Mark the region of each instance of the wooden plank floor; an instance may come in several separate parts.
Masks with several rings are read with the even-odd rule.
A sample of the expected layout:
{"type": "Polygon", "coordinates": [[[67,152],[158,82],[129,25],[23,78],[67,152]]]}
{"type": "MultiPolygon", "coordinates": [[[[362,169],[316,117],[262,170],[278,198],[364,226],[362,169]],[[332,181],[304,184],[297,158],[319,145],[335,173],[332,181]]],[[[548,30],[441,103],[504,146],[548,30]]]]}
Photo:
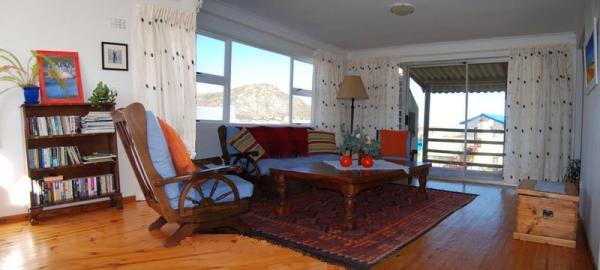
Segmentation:
{"type": "MultiPolygon", "coordinates": [[[[177,228],[169,224],[157,232],[148,232],[147,227],[157,216],[144,202],[126,204],[123,211],[109,209],[45,220],[39,226],[31,226],[25,222],[0,225],[0,269],[204,269],[341,269],[300,253],[262,241],[231,234],[213,235],[196,235],[183,241],[180,246],[168,249],[162,247],[162,241],[177,228]]],[[[512,240],[515,194],[513,189],[493,186],[432,181],[429,187],[480,194],[473,202],[455,213],[418,239],[377,265],[378,269],[594,269],[593,262],[580,230],[576,249],[563,248],[512,240]]]]}

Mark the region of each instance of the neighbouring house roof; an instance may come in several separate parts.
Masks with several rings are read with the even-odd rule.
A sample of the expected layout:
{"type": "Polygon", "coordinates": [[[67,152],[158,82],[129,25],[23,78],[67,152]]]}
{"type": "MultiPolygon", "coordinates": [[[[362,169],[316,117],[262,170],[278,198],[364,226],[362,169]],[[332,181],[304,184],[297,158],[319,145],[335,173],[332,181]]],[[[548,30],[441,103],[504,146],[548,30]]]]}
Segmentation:
{"type": "MultiPolygon", "coordinates": [[[[432,93],[454,93],[465,92],[466,80],[466,65],[447,65],[445,66],[417,67],[409,69],[411,78],[417,82],[423,90],[432,93]]],[[[468,84],[468,89],[470,93],[475,93],[498,92],[506,91],[507,79],[507,73],[508,65],[505,61],[498,63],[492,63],[472,64],[468,65],[469,69],[468,74],[469,79],[468,84]]]]}
{"type": "Polygon", "coordinates": [[[503,115],[490,114],[486,113],[483,113],[481,114],[461,122],[460,123],[461,125],[466,123],[482,118],[486,118],[495,121],[499,123],[504,124],[505,118],[505,116],[503,115]]]}

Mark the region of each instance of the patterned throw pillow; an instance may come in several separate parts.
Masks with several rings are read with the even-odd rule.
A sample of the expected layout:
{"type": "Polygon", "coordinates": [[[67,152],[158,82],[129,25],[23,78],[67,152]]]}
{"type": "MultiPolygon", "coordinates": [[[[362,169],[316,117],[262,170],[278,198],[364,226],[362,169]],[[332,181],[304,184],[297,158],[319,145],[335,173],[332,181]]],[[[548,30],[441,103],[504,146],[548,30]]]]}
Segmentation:
{"type": "Polygon", "coordinates": [[[312,130],[308,130],[307,134],[308,140],[308,155],[321,154],[338,154],[338,150],[336,144],[335,138],[335,134],[329,132],[312,130]]]}
{"type": "Polygon", "coordinates": [[[255,156],[251,156],[252,159],[257,160],[263,157],[266,153],[264,149],[255,139],[252,135],[246,128],[242,128],[239,133],[228,142],[241,153],[257,151],[259,155],[255,156]]]}

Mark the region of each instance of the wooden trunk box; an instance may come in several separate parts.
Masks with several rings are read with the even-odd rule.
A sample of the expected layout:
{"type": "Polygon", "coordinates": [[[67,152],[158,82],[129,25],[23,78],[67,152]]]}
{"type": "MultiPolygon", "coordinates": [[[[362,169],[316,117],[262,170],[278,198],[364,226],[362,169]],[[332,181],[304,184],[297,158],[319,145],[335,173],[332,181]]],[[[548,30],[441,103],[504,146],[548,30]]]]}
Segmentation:
{"type": "Polygon", "coordinates": [[[578,207],[579,201],[578,192],[574,184],[570,183],[555,183],[530,180],[526,180],[521,183],[517,189],[516,224],[516,230],[513,234],[513,238],[523,240],[573,248],[576,246],[576,239],[578,224],[578,207]]]}

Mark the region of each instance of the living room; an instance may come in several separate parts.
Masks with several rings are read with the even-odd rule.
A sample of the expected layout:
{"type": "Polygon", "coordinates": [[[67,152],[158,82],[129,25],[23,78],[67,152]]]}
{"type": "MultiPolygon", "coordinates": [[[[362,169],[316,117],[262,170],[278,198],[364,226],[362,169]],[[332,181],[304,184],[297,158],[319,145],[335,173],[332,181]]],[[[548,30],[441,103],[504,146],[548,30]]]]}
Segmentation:
{"type": "Polygon", "coordinates": [[[599,170],[595,164],[600,126],[593,116],[598,112],[598,26],[599,0],[547,1],[344,1],[132,0],[0,1],[3,34],[0,50],[0,269],[62,268],[69,269],[94,268],[347,269],[597,269],[600,256],[599,170]]]}

